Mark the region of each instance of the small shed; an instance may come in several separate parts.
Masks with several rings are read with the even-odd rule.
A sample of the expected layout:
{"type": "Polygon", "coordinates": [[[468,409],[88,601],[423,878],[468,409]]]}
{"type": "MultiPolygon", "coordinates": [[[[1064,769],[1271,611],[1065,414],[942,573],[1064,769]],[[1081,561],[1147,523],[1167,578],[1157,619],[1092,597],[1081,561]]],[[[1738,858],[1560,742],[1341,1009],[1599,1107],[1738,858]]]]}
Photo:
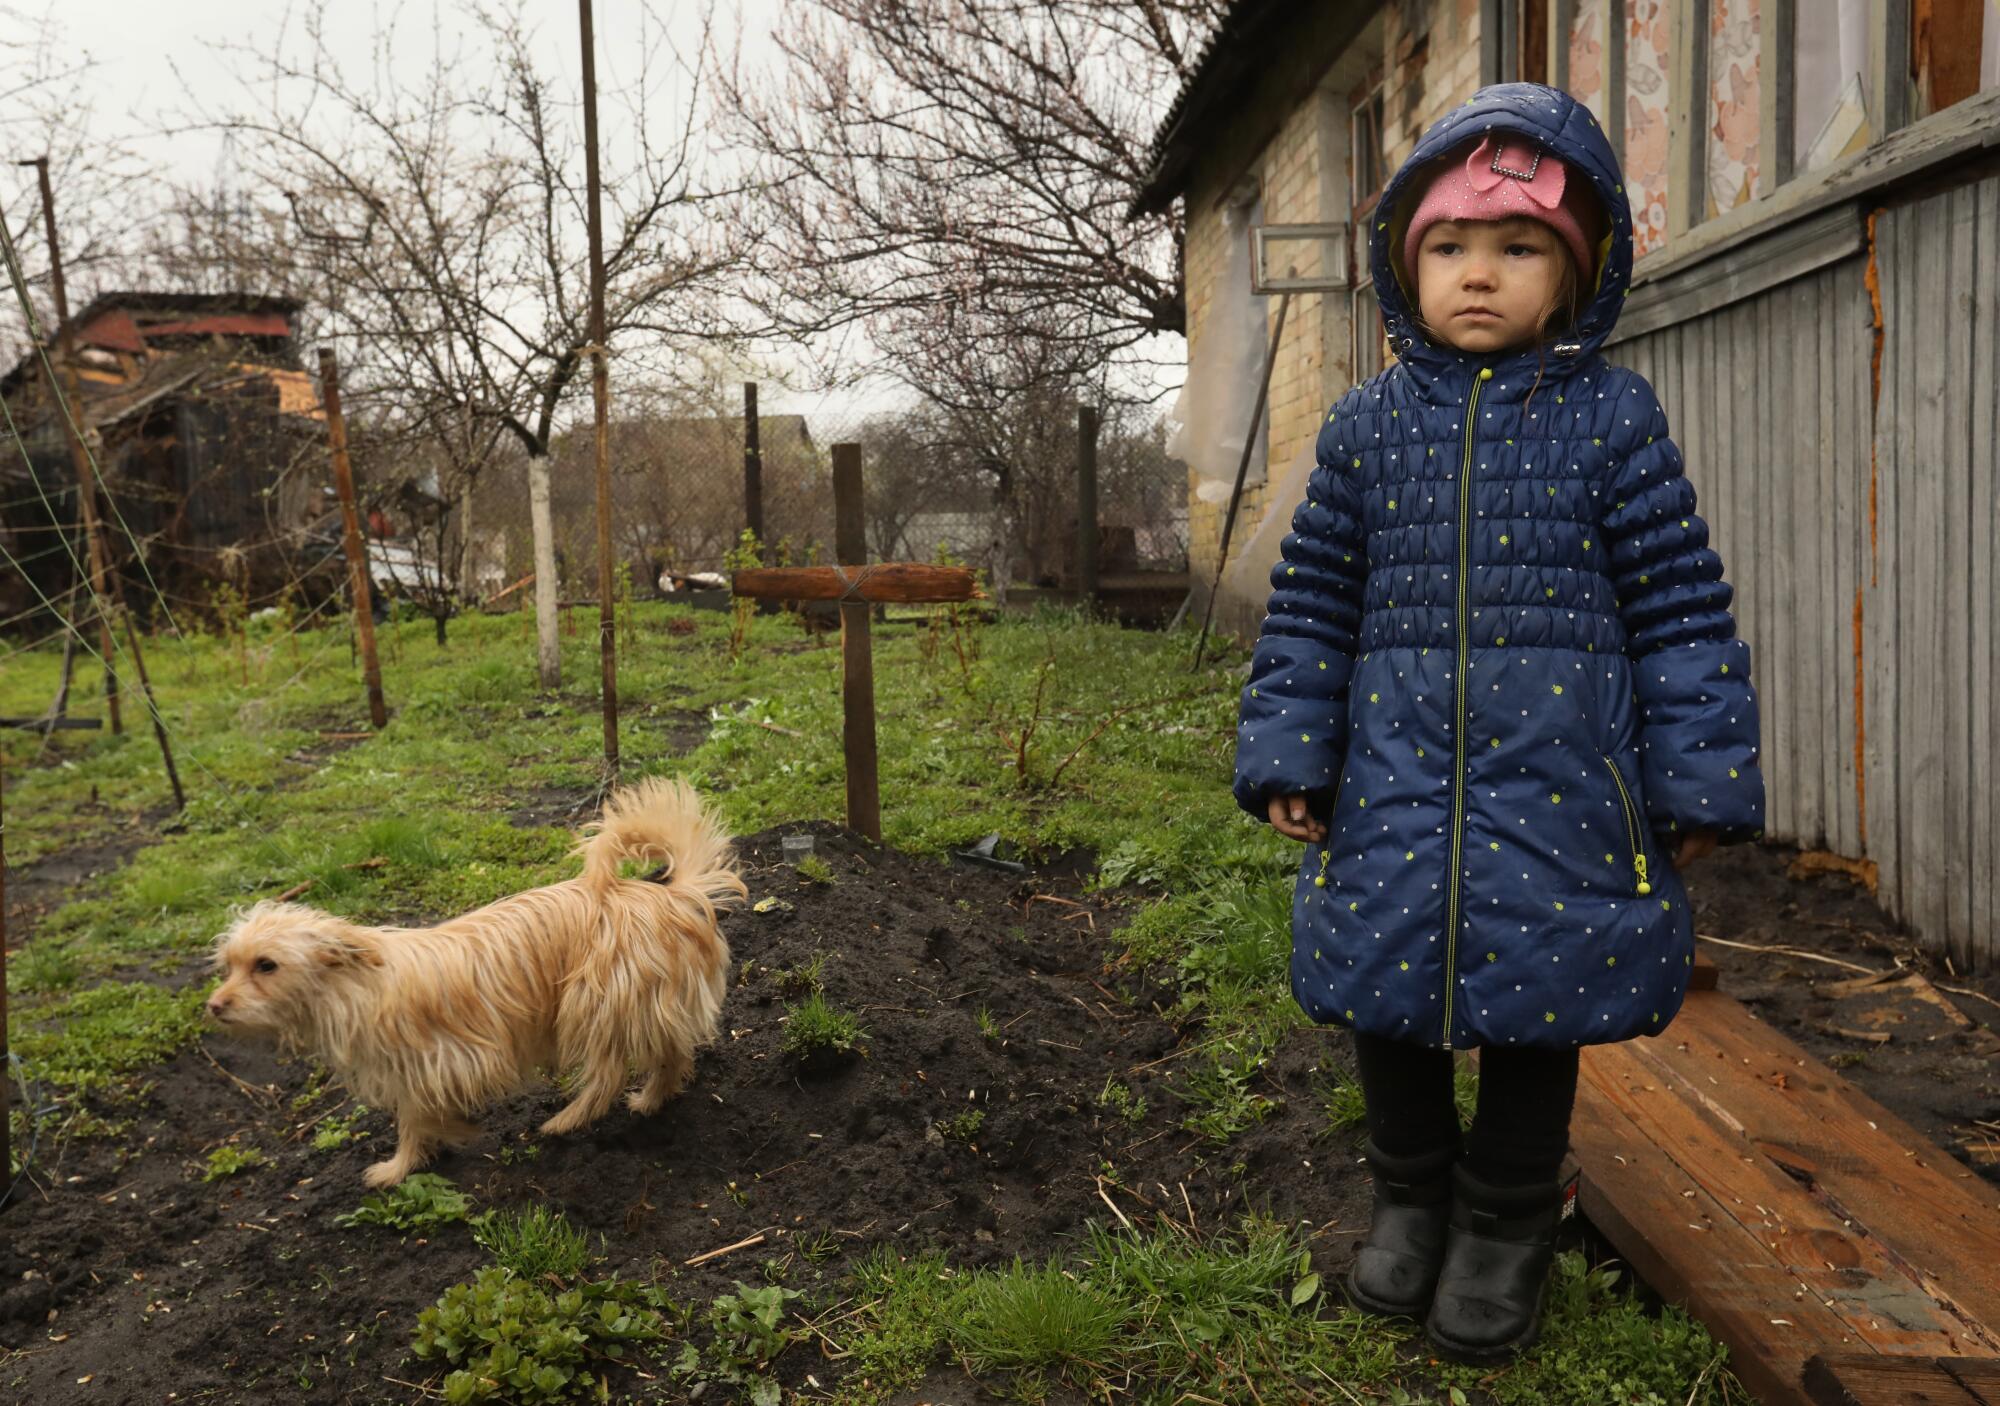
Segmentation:
{"type": "MultiPolygon", "coordinates": [[[[325,455],[317,384],[298,363],[294,341],[297,301],[260,295],[127,291],[97,296],[50,339],[50,348],[69,345],[80,388],[81,419],[107,495],[106,540],[114,564],[132,568],[142,550],[151,575],[164,589],[198,597],[204,579],[231,580],[259,594],[297,575],[298,523],[318,505],[314,490],[325,455]]],[[[67,590],[73,576],[60,534],[80,534],[74,470],[67,439],[47,384],[43,350],[29,352],[0,381],[0,389],[27,448],[0,458],[0,530],[36,585],[51,596],[67,590]]],[[[0,588],[0,613],[16,614],[35,602],[28,581],[0,588]]],[[[131,595],[136,608],[151,596],[143,590],[131,595]]]]}

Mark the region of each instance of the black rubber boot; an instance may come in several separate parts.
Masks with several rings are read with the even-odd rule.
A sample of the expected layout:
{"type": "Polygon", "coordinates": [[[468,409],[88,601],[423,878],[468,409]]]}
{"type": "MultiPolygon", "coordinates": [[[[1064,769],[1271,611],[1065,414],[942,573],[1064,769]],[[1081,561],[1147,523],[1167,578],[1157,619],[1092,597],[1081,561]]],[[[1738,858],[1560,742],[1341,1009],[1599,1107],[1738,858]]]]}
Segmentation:
{"type": "Polygon", "coordinates": [[[1417,1157],[1392,1157],[1382,1152],[1371,1139],[1364,1149],[1375,1187],[1371,1226],[1347,1278],[1347,1295],[1358,1308],[1388,1316],[1421,1317],[1430,1303],[1444,1255],[1452,1202],[1452,1168],[1460,1152],[1457,1144],[1417,1157]]]}
{"type": "Polygon", "coordinates": [[[1429,1340],[1443,1355],[1474,1364],[1508,1357],[1531,1344],[1538,1334],[1542,1304],[1555,1252],[1554,1242],[1563,1202],[1563,1184],[1554,1181],[1521,1187],[1499,1187],[1482,1182],[1461,1165],[1453,1169],[1454,1193],[1447,1247],[1426,1327],[1429,1340]]]}

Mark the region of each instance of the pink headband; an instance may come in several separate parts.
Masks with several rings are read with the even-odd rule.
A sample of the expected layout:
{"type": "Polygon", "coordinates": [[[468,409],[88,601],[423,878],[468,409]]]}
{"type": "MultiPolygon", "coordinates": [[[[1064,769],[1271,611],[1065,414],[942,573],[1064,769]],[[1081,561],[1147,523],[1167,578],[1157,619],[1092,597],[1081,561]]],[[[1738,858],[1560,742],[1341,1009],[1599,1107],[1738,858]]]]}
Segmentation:
{"type": "Polygon", "coordinates": [[[1596,264],[1585,231],[1586,221],[1594,223],[1594,203],[1586,182],[1570,182],[1567,164],[1530,141],[1510,134],[1484,137],[1471,149],[1460,169],[1441,161],[1442,170],[1432,178],[1408,226],[1403,251],[1405,272],[1414,280],[1421,238],[1428,227],[1443,220],[1498,221],[1517,216],[1532,218],[1552,228],[1567,244],[1586,283],[1596,264]]]}

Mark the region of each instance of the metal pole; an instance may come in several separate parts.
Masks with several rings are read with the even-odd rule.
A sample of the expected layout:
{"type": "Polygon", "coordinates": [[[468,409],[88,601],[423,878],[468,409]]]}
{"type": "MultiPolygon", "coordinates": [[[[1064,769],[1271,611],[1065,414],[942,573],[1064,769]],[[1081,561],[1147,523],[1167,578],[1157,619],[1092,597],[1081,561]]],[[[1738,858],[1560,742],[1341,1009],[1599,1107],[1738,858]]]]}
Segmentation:
{"type": "Polygon", "coordinates": [[[344,551],[348,562],[356,632],[360,648],[372,726],[379,731],[387,722],[372,616],[370,577],[362,544],[339,391],[337,360],[333,349],[322,347],[318,353],[333,472],[344,523],[344,551]]]}
{"type": "Polygon", "coordinates": [[[764,508],[758,403],[758,383],[747,380],[744,384],[744,422],[745,444],[744,457],[746,525],[760,544],[765,540],[764,508]]]}
{"type": "Polygon", "coordinates": [[[1095,603],[1099,588],[1099,538],[1097,480],[1097,444],[1099,432],[1099,412],[1091,405],[1080,405],[1078,409],[1078,487],[1077,496],[1079,583],[1081,598],[1087,606],[1095,603]]]}
{"type": "MultiPolygon", "coordinates": [[[[55,361],[71,414],[63,416],[65,435],[70,449],[86,538],[92,584],[92,604],[96,616],[105,677],[107,708],[113,734],[122,734],[122,718],[111,628],[105,607],[109,564],[96,512],[96,484],[94,467],[81,436],[83,408],[73,362],[73,329],[69,328],[69,313],[47,160],[46,156],[16,165],[34,165],[37,172],[50,260],[51,283],[57,318],[55,361]]],[[[54,398],[57,388],[49,386],[50,395],[54,398]]]]}
{"type": "Polygon", "coordinates": [[[588,334],[592,353],[599,573],[600,637],[605,772],[607,781],[616,778],[619,766],[618,713],[616,667],[616,608],[613,587],[610,478],[608,444],[608,377],[604,299],[604,274],[592,0],[579,0],[582,58],[590,283],[590,322],[588,334]]]}

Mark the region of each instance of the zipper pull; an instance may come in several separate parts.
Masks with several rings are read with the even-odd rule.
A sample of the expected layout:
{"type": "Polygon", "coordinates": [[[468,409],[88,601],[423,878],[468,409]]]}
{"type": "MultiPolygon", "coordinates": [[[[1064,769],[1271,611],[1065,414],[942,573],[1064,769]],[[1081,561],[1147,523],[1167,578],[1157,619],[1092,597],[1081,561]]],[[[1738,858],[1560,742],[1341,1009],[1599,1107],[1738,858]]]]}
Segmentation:
{"type": "Polygon", "coordinates": [[[1635,852],[1635,867],[1638,876],[1637,893],[1641,896],[1646,896],[1650,894],[1652,889],[1648,879],[1648,869],[1646,857],[1642,852],[1635,852]]]}

